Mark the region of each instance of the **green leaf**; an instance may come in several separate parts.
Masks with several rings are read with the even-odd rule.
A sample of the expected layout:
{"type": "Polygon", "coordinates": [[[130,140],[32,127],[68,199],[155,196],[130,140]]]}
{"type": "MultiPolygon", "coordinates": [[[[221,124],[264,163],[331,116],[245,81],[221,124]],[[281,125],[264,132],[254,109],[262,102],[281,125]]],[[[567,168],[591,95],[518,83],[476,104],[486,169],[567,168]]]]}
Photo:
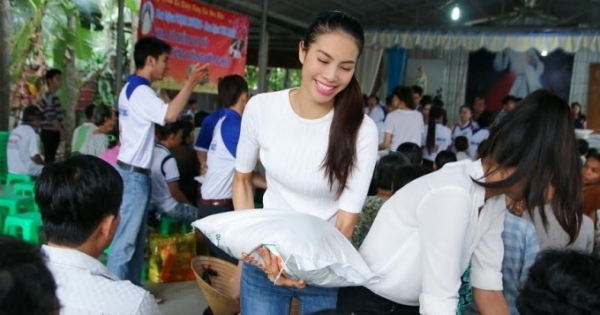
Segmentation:
{"type": "Polygon", "coordinates": [[[139,9],[140,9],[138,5],[137,4],[136,0],[125,0],[125,7],[132,11],[133,13],[138,14],[139,14],[139,9]]]}

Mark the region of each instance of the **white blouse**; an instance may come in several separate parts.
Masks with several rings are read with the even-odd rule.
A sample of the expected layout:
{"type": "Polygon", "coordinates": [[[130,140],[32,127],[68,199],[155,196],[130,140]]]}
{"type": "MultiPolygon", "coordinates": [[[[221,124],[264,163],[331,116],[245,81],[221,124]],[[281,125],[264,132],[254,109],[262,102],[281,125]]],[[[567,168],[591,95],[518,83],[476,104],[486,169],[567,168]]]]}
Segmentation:
{"type": "Polygon", "coordinates": [[[480,161],[465,161],[449,164],[440,170],[413,181],[400,190],[382,206],[366,238],[359,251],[373,272],[381,274],[384,278],[381,282],[367,287],[374,293],[400,304],[414,306],[420,305],[420,314],[437,315],[455,315],[457,307],[462,274],[471,266],[470,279],[472,287],[488,290],[502,291],[502,278],[501,269],[504,252],[502,238],[504,214],[504,195],[485,200],[485,189],[475,184],[471,179],[480,179],[485,174],[480,161]]]}

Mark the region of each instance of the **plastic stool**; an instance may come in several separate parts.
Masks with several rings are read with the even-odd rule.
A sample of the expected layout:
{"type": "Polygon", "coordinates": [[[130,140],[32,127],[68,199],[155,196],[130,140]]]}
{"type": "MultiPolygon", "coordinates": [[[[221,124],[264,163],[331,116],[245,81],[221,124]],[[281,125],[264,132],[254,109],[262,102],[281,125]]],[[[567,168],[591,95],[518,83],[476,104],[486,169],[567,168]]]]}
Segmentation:
{"type": "Polygon", "coordinates": [[[22,232],[22,239],[28,242],[35,244],[39,244],[39,229],[43,226],[41,216],[41,214],[36,212],[31,212],[27,213],[21,213],[7,216],[5,221],[3,230],[4,234],[9,236],[18,237],[18,229],[20,228],[22,232]]]}
{"type": "Polygon", "coordinates": [[[32,182],[33,180],[31,176],[23,174],[20,174],[8,173],[6,179],[5,190],[5,194],[11,192],[11,185],[13,184],[25,182],[25,183],[32,182]]]}
{"type": "Polygon", "coordinates": [[[26,196],[4,195],[0,197],[0,228],[2,228],[6,217],[20,213],[29,212],[37,212],[33,198],[26,196]]]}
{"type": "Polygon", "coordinates": [[[13,186],[12,193],[15,195],[24,195],[34,197],[35,195],[35,183],[33,182],[18,182],[20,183],[15,183],[13,186]]]}
{"type": "Polygon", "coordinates": [[[160,233],[161,235],[166,236],[173,234],[177,230],[177,225],[181,223],[182,225],[181,232],[182,234],[186,234],[190,231],[190,227],[186,224],[184,224],[177,220],[166,216],[161,216],[160,229],[160,233]]]}

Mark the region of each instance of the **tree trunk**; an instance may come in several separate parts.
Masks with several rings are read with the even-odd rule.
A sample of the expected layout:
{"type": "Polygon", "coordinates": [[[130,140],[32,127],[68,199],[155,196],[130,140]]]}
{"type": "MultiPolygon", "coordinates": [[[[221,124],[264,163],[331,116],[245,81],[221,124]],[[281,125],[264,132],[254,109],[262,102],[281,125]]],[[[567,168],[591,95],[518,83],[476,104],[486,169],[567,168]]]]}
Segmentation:
{"type": "MultiPolygon", "coordinates": [[[[62,81],[66,83],[66,99],[63,108],[65,114],[64,121],[64,126],[70,136],[75,128],[76,113],[75,110],[77,105],[78,97],[78,83],[77,85],[78,75],[75,63],[76,56],[72,42],[67,44],[65,57],[66,57],[65,80],[62,81]]],[[[78,16],[74,14],[68,16],[68,26],[71,32],[76,33],[76,25],[78,16]]],[[[67,152],[71,152],[70,141],[65,141],[63,146],[65,157],[67,152]]]]}
{"type": "Polygon", "coordinates": [[[10,60],[11,56],[10,43],[10,5],[9,0],[0,0],[0,82],[2,82],[0,85],[0,131],[9,131],[10,104],[11,104],[10,98],[11,94],[10,87],[10,60]]]}

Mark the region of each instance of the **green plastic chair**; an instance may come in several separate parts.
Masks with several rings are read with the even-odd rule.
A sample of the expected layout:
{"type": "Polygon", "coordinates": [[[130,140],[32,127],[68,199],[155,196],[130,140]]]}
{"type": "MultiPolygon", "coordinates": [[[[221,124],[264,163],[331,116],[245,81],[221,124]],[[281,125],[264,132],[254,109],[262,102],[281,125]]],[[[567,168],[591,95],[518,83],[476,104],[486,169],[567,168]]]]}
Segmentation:
{"type": "Polygon", "coordinates": [[[21,238],[26,241],[33,244],[39,244],[40,232],[40,228],[43,226],[40,212],[29,212],[27,213],[23,213],[15,214],[7,216],[4,225],[3,233],[10,236],[15,237],[19,237],[19,229],[21,232],[21,238]]]}
{"type": "Polygon", "coordinates": [[[1,132],[0,133],[0,183],[4,183],[6,181],[8,172],[7,157],[7,147],[9,135],[9,132],[3,131],[1,132]]]}
{"type": "Polygon", "coordinates": [[[29,183],[34,182],[33,178],[29,175],[21,174],[8,173],[7,175],[5,187],[5,194],[11,193],[12,191],[12,185],[18,183],[29,183]]]}
{"type": "Polygon", "coordinates": [[[179,231],[183,234],[187,234],[190,230],[190,227],[186,224],[184,224],[177,220],[163,215],[162,217],[161,215],[161,220],[159,229],[159,233],[164,236],[168,236],[173,234],[177,232],[177,228],[180,223],[181,225],[181,231],[179,231]]]}
{"type": "Polygon", "coordinates": [[[13,215],[21,213],[32,212],[37,212],[37,207],[36,209],[35,203],[32,197],[26,196],[6,195],[2,195],[0,198],[0,228],[2,228],[7,217],[13,215]]]}
{"type": "Polygon", "coordinates": [[[23,195],[33,197],[35,196],[35,183],[33,182],[21,182],[14,184],[12,188],[12,193],[15,195],[23,195]]]}

